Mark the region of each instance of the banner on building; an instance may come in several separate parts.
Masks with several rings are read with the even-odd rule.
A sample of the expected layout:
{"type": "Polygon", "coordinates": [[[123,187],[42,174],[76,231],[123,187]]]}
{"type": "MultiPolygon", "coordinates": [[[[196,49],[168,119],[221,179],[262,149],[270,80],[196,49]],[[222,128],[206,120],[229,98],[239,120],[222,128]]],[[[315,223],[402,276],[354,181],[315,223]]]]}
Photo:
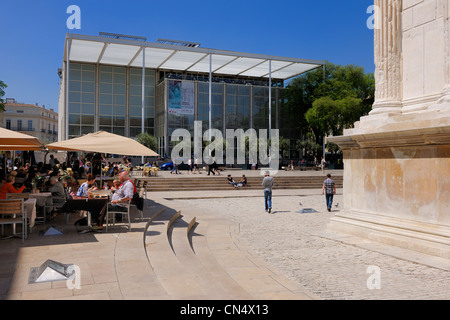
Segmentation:
{"type": "Polygon", "coordinates": [[[186,115],[194,115],[194,83],[189,81],[169,80],[168,91],[169,91],[168,114],[186,115]]]}

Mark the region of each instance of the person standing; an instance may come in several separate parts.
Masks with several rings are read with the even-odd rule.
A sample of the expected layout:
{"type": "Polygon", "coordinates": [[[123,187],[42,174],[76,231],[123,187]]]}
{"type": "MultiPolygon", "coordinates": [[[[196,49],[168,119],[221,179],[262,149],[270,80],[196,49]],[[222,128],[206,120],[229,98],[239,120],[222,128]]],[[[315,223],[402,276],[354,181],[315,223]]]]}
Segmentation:
{"type": "Polygon", "coordinates": [[[272,209],[272,188],[274,183],[274,179],[270,176],[270,172],[266,170],[265,175],[265,176],[262,182],[262,186],[264,187],[265,210],[267,212],[270,214],[272,209]]]}
{"type": "Polygon", "coordinates": [[[334,180],[332,179],[331,178],[331,174],[327,174],[327,178],[323,183],[322,194],[325,194],[326,198],[327,211],[331,212],[332,203],[333,201],[333,197],[336,193],[336,189],[334,180]]]}
{"type": "Polygon", "coordinates": [[[323,174],[324,172],[325,167],[326,163],[326,159],[325,161],[324,157],[322,157],[321,162],[321,169],[323,174]]]}

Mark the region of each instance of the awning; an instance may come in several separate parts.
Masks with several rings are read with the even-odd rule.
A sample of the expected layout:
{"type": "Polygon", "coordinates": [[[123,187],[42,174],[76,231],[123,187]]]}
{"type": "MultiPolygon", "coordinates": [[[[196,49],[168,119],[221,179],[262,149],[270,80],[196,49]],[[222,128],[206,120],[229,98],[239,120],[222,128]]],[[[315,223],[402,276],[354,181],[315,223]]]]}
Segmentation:
{"type": "Polygon", "coordinates": [[[52,143],[46,146],[50,150],[77,151],[93,152],[115,154],[119,155],[140,156],[158,156],[157,153],[132,139],[104,131],[99,131],[97,132],[88,134],[72,139],[52,143]]]}
{"type": "Polygon", "coordinates": [[[145,67],[148,68],[186,72],[210,73],[210,57],[212,57],[211,70],[213,74],[218,74],[234,76],[244,76],[262,78],[269,78],[285,80],[324,65],[323,61],[254,54],[187,46],[131,40],[72,34],[67,34],[64,57],[65,62],[69,43],[69,60],[73,62],[106,64],[120,66],[143,67],[143,55],[145,50],[145,67]],[[269,60],[271,65],[269,69],[269,60]]]}
{"type": "Polygon", "coordinates": [[[18,132],[10,130],[4,128],[0,128],[0,150],[5,151],[22,151],[43,150],[42,143],[35,137],[18,132]]]}

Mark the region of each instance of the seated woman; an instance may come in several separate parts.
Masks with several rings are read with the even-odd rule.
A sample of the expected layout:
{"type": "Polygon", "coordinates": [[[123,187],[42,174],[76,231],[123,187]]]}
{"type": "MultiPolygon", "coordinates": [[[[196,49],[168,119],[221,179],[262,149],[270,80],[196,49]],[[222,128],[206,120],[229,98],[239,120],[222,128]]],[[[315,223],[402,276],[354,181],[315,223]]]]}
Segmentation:
{"type": "Polygon", "coordinates": [[[15,182],[15,176],[11,174],[9,174],[8,176],[7,174],[6,180],[0,188],[0,199],[6,199],[6,194],[9,193],[21,193],[24,191],[25,187],[26,186],[23,186],[18,189],[16,189],[13,185],[15,182]]]}
{"type": "Polygon", "coordinates": [[[90,191],[96,190],[98,189],[95,185],[95,177],[91,174],[87,174],[86,178],[87,180],[82,184],[81,185],[78,190],[76,196],[81,197],[88,197],[90,191]]]}

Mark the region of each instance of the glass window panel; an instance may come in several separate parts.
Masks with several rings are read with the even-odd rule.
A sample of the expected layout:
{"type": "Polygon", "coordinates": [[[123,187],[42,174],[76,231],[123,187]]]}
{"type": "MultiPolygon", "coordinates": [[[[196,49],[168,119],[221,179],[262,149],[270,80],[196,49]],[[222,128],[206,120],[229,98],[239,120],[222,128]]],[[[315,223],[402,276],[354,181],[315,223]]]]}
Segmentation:
{"type": "Polygon", "coordinates": [[[112,70],[113,73],[117,74],[121,74],[125,75],[126,71],[126,68],[122,67],[113,67],[112,70]]]}
{"type": "Polygon", "coordinates": [[[112,95],[108,94],[100,94],[100,104],[107,104],[112,105],[113,99],[112,95]]]}
{"type": "Polygon", "coordinates": [[[82,85],[82,90],[83,92],[87,92],[94,93],[95,91],[95,83],[93,82],[83,82],[82,85]]]}
{"type": "Polygon", "coordinates": [[[113,129],[113,133],[119,135],[123,135],[121,136],[125,135],[125,129],[122,127],[114,127],[113,129]]]}
{"type": "Polygon", "coordinates": [[[154,127],[154,118],[147,118],[146,121],[146,126],[150,127],[154,127]]]}
{"type": "Polygon", "coordinates": [[[242,106],[248,106],[250,105],[250,101],[249,96],[239,96],[239,105],[242,106]]]}
{"type": "Polygon", "coordinates": [[[79,70],[70,70],[69,72],[69,76],[71,80],[75,80],[80,81],[82,80],[81,75],[81,71],[79,70]]]}
{"type": "Polygon", "coordinates": [[[129,113],[130,117],[140,117],[142,114],[142,110],[141,108],[131,107],[129,109],[129,113]]]}
{"type": "Polygon", "coordinates": [[[130,117],[130,126],[135,127],[140,127],[141,125],[141,119],[139,118],[130,117]]]}
{"type": "Polygon", "coordinates": [[[113,111],[114,115],[121,116],[125,116],[125,107],[114,106],[113,109],[113,111]]]}
{"type": "Polygon", "coordinates": [[[82,100],[83,104],[86,103],[90,103],[94,104],[95,102],[95,94],[91,93],[87,93],[83,92],[82,95],[82,100]]]}
{"type": "Polygon", "coordinates": [[[100,74],[100,82],[103,83],[110,83],[114,82],[112,80],[112,73],[108,73],[102,72],[100,74]]]}
{"type": "Polygon", "coordinates": [[[82,113],[85,114],[95,114],[95,105],[93,104],[82,104],[82,113]]]}
{"type": "Polygon", "coordinates": [[[102,126],[111,126],[112,124],[112,117],[109,117],[101,116],[99,122],[101,127],[102,126]]]}
{"type": "Polygon", "coordinates": [[[79,125],[73,126],[75,125],[69,125],[69,135],[74,136],[79,136],[81,134],[80,127],[79,125]]]}
{"type": "Polygon", "coordinates": [[[79,92],[69,92],[69,102],[75,102],[80,103],[81,101],[81,93],[79,92]]]}
{"type": "Polygon", "coordinates": [[[113,88],[113,93],[116,94],[121,94],[125,95],[126,93],[126,86],[121,84],[118,84],[114,83],[113,88]]]}
{"type": "Polygon", "coordinates": [[[80,123],[80,119],[81,119],[80,115],[74,114],[69,114],[68,121],[69,119],[69,125],[76,125],[74,124],[79,125],[80,123]]]}
{"type": "Polygon", "coordinates": [[[250,94],[250,88],[247,86],[239,86],[239,95],[244,95],[249,96],[250,94]]]}
{"type": "Polygon", "coordinates": [[[81,117],[81,121],[82,125],[94,125],[94,116],[88,116],[84,115],[81,117]]]}
{"type": "Polygon", "coordinates": [[[154,87],[151,87],[145,86],[145,96],[153,96],[155,95],[155,91],[154,87]]]}
{"type": "Polygon", "coordinates": [[[113,91],[113,87],[111,83],[100,83],[100,93],[106,93],[111,94],[113,91]]]}
{"type": "Polygon", "coordinates": [[[100,115],[112,115],[112,111],[113,109],[111,105],[100,105],[99,109],[100,115]]]}
{"type": "Polygon", "coordinates": [[[82,134],[85,135],[83,134],[93,133],[94,131],[94,127],[92,126],[81,126],[81,134],[82,134]]]}
{"type": "Polygon", "coordinates": [[[92,71],[96,72],[95,71],[96,66],[91,64],[82,64],[81,66],[83,71],[92,71]]]}
{"type": "Polygon", "coordinates": [[[237,86],[231,85],[227,85],[226,88],[226,93],[229,95],[236,95],[237,93],[237,86]]]}
{"type": "Polygon", "coordinates": [[[110,126],[100,126],[100,130],[103,131],[107,132],[112,133],[112,127],[110,126]]]}
{"type": "Polygon", "coordinates": [[[137,96],[133,95],[134,96],[130,96],[129,99],[130,107],[133,106],[140,106],[142,105],[142,101],[141,96],[137,96]]]}
{"type": "Polygon", "coordinates": [[[130,86],[130,95],[139,96],[143,95],[142,94],[142,86],[139,86],[134,85],[130,86]]]}
{"type": "Polygon", "coordinates": [[[152,107],[148,108],[150,107],[145,107],[144,110],[144,115],[148,117],[154,117],[155,113],[154,108],[152,107]]]}
{"type": "Polygon", "coordinates": [[[69,91],[81,91],[81,86],[82,82],[80,81],[75,81],[71,80],[69,83],[69,91]]]}
{"type": "Polygon", "coordinates": [[[107,72],[111,73],[112,71],[112,66],[102,65],[100,67],[100,71],[103,72],[107,72]]]}
{"type": "Polygon", "coordinates": [[[125,107],[126,102],[126,98],[125,95],[114,95],[113,98],[113,104],[116,106],[121,106],[125,107]]]}
{"type": "Polygon", "coordinates": [[[125,122],[124,118],[116,117],[113,120],[113,125],[116,126],[125,126],[125,122]]]}
{"type": "Polygon", "coordinates": [[[222,95],[212,95],[212,104],[217,105],[222,105],[222,95]]]}
{"type": "Polygon", "coordinates": [[[71,72],[75,70],[81,70],[81,64],[77,63],[75,63],[71,62],[69,65],[69,72],[71,72]]]}
{"type": "Polygon", "coordinates": [[[95,72],[85,71],[83,71],[82,74],[82,79],[83,81],[87,81],[94,82],[95,80],[95,72]]]}
{"type": "Polygon", "coordinates": [[[80,103],[76,103],[70,102],[69,105],[69,113],[79,113],[77,114],[81,113],[81,105],[80,103]]]}

